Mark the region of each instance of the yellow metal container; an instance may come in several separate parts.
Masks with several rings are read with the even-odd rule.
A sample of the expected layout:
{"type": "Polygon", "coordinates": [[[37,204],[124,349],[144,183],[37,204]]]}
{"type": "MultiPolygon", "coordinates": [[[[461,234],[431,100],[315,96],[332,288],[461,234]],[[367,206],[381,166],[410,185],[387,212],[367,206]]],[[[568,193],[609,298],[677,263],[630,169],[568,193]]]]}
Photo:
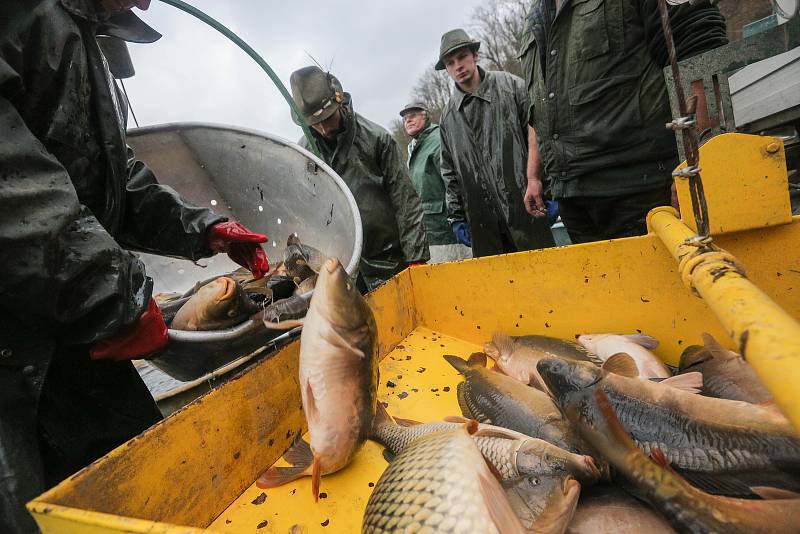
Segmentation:
{"type": "MultiPolygon", "coordinates": [[[[769,350],[770,325],[792,325],[800,314],[800,218],[792,219],[782,212],[769,220],[788,220],[788,224],[717,234],[713,241],[747,268],[747,288],[735,281],[730,303],[711,288],[700,267],[686,286],[678,263],[684,222],[664,216],[658,221],[676,232],[655,231],[646,236],[414,268],[404,272],[370,295],[369,301],[376,315],[382,359],[379,395],[394,415],[426,421],[459,413],[454,391],[460,376],[442,360],[442,354],[470,355],[499,330],[513,335],[540,334],[569,338],[581,332],[646,332],[662,341],[656,352],[665,362],[676,364],[682,350],[708,332],[733,349],[739,349],[740,337],[728,326],[755,286],[764,298],[753,303],[781,316],[756,327],[748,340],[755,368],[774,392],[779,379],[765,370],[772,364],[762,353],[769,350]]],[[[31,502],[28,507],[45,533],[124,532],[183,533],[206,529],[217,532],[344,532],[358,532],[365,504],[385,465],[379,446],[369,441],[348,468],[322,479],[321,500],[315,505],[308,479],[263,492],[253,484],[260,473],[277,461],[296,435],[305,431],[297,380],[298,343],[294,343],[178,412],[31,502]]],[[[800,362],[789,353],[779,363],[787,381],[780,388],[781,407],[797,422],[800,362]]],[[[774,152],[751,151],[748,164],[758,176],[763,165],[774,166],[774,152]]],[[[715,206],[713,213],[733,220],[739,203],[715,206]]],[[[717,187],[706,184],[706,195],[713,197],[717,187]]],[[[789,193],[771,188],[774,197],[789,193]]],[[[721,142],[743,141],[738,135],[721,142]]]]}

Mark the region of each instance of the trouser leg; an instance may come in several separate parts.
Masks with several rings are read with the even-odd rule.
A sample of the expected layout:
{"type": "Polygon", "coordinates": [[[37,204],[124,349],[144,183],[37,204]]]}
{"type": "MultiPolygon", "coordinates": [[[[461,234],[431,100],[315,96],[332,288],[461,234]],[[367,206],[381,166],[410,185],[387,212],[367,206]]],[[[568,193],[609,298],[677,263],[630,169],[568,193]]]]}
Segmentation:
{"type": "Polygon", "coordinates": [[[89,359],[86,347],[68,347],[60,349],[50,365],[39,402],[38,431],[46,485],[54,485],[161,420],[161,415],[152,397],[131,362],[93,361],[89,359]]]}
{"type": "Polygon", "coordinates": [[[647,234],[646,217],[648,212],[655,207],[670,205],[671,196],[670,185],[666,185],[640,192],[615,198],[610,207],[599,222],[603,230],[604,239],[620,238],[643,235],[647,234]]]}
{"type": "Polygon", "coordinates": [[[592,215],[591,206],[593,199],[585,197],[572,197],[558,199],[561,219],[568,233],[573,244],[590,242],[599,240],[603,238],[598,228],[592,215]]]}
{"type": "Polygon", "coordinates": [[[25,508],[25,504],[43,492],[46,488],[43,468],[38,446],[35,417],[35,403],[26,388],[19,370],[0,367],[0,409],[0,532],[28,534],[39,532],[34,520],[25,508]]]}

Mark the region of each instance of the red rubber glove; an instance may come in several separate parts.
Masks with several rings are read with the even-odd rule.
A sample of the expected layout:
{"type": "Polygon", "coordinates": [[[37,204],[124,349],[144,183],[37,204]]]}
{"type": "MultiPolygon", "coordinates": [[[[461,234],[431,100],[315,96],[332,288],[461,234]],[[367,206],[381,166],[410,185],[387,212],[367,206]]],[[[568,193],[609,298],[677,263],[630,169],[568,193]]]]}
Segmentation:
{"type": "Polygon", "coordinates": [[[210,249],[216,253],[226,252],[233,261],[250,270],[255,279],[261,279],[269,270],[269,263],[266,253],[259,244],[268,241],[268,236],[261,234],[253,233],[241,224],[237,222],[223,222],[210,227],[207,234],[207,242],[210,249]]]}
{"type": "Polygon", "coordinates": [[[428,263],[424,261],[414,261],[416,262],[411,262],[407,263],[408,267],[415,266],[420,266],[425,265],[428,263]]]}
{"type": "Polygon", "coordinates": [[[116,334],[110,338],[96,343],[90,348],[90,357],[95,360],[104,359],[119,361],[152,357],[157,355],[166,347],[168,340],[168,329],[158,306],[151,297],[148,307],[140,317],[137,322],[122,329],[116,334]]]}

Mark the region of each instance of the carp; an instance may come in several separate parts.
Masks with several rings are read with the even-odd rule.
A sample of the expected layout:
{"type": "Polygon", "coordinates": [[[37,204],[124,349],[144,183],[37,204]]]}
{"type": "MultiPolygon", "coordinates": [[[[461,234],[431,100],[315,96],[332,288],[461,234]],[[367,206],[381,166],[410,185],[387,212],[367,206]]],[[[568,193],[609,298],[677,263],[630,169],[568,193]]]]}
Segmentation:
{"type": "Polygon", "coordinates": [[[702,333],[704,346],[691,346],[686,348],[681,356],[679,367],[680,373],[695,371],[703,372],[704,377],[703,394],[718,398],[743,401],[758,404],[773,402],[773,397],[763,385],[754,371],[740,355],[723,347],[709,334],[702,333]]]}
{"type": "Polygon", "coordinates": [[[749,486],[773,486],[794,491],[800,488],[800,441],[788,420],[773,410],[744,402],[719,399],[689,393],[654,382],[616,375],[582,362],[549,359],[539,362],[538,368],[563,412],[568,415],[578,404],[583,417],[591,423],[601,417],[590,393],[600,389],[606,395],[626,430],[646,454],[656,448],[662,451],[673,467],[694,484],[712,493],[753,496],[749,486]]]}
{"type": "Polygon", "coordinates": [[[373,313],[338,260],[330,257],[323,265],[305,320],[300,340],[299,379],[302,404],[308,426],[310,444],[298,441],[285,456],[293,467],[272,467],[260,476],[255,484],[262,488],[276,487],[304,476],[311,476],[313,496],[318,500],[320,477],[339,470],[348,465],[370,434],[376,410],[378,375],[377,334],[373,313]]]}
{"type": "Polygon", "coordinates": [[[243,322],[260,309],[259,305],[249,298],[240,285],[231,278],[223,276],[215,279],[199,288],[176,312],[170,324],[171,329],[179,330],[198,331],[219,330],[231,327],[243,322]]]}

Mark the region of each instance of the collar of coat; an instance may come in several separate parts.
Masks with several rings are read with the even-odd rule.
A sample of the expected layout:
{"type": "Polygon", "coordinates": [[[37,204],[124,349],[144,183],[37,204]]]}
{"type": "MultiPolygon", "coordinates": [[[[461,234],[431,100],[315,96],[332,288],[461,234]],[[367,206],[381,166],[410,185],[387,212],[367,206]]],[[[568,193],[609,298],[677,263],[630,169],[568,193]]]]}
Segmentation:
{"type": "Polygon", "coordinates": [[[62,7],[72,15],[97,24],[96,34],[116,37],[129,42],[140,43],[151,43],[161,38],[161,34],[148,25],[134,14],[132,10],[127,10],[121,13],[109,16],[98,7],[97,0],[60,0],[62,7]]]}
{"type": "Polygon", "coordinates": [[[494,82],[492,73],[489,71],[485,71],[482,67],[478,66],[478,71],[481,78],[481,82],[474,92],[470,93],[464,91],[455,83],[456,90],[453,96],[455,107],[456,109],[461,110],[464,103],[467,99],[473,97],[481,99],[488,103],[491,103],[491,94],[494,87],[494,82]]]}

